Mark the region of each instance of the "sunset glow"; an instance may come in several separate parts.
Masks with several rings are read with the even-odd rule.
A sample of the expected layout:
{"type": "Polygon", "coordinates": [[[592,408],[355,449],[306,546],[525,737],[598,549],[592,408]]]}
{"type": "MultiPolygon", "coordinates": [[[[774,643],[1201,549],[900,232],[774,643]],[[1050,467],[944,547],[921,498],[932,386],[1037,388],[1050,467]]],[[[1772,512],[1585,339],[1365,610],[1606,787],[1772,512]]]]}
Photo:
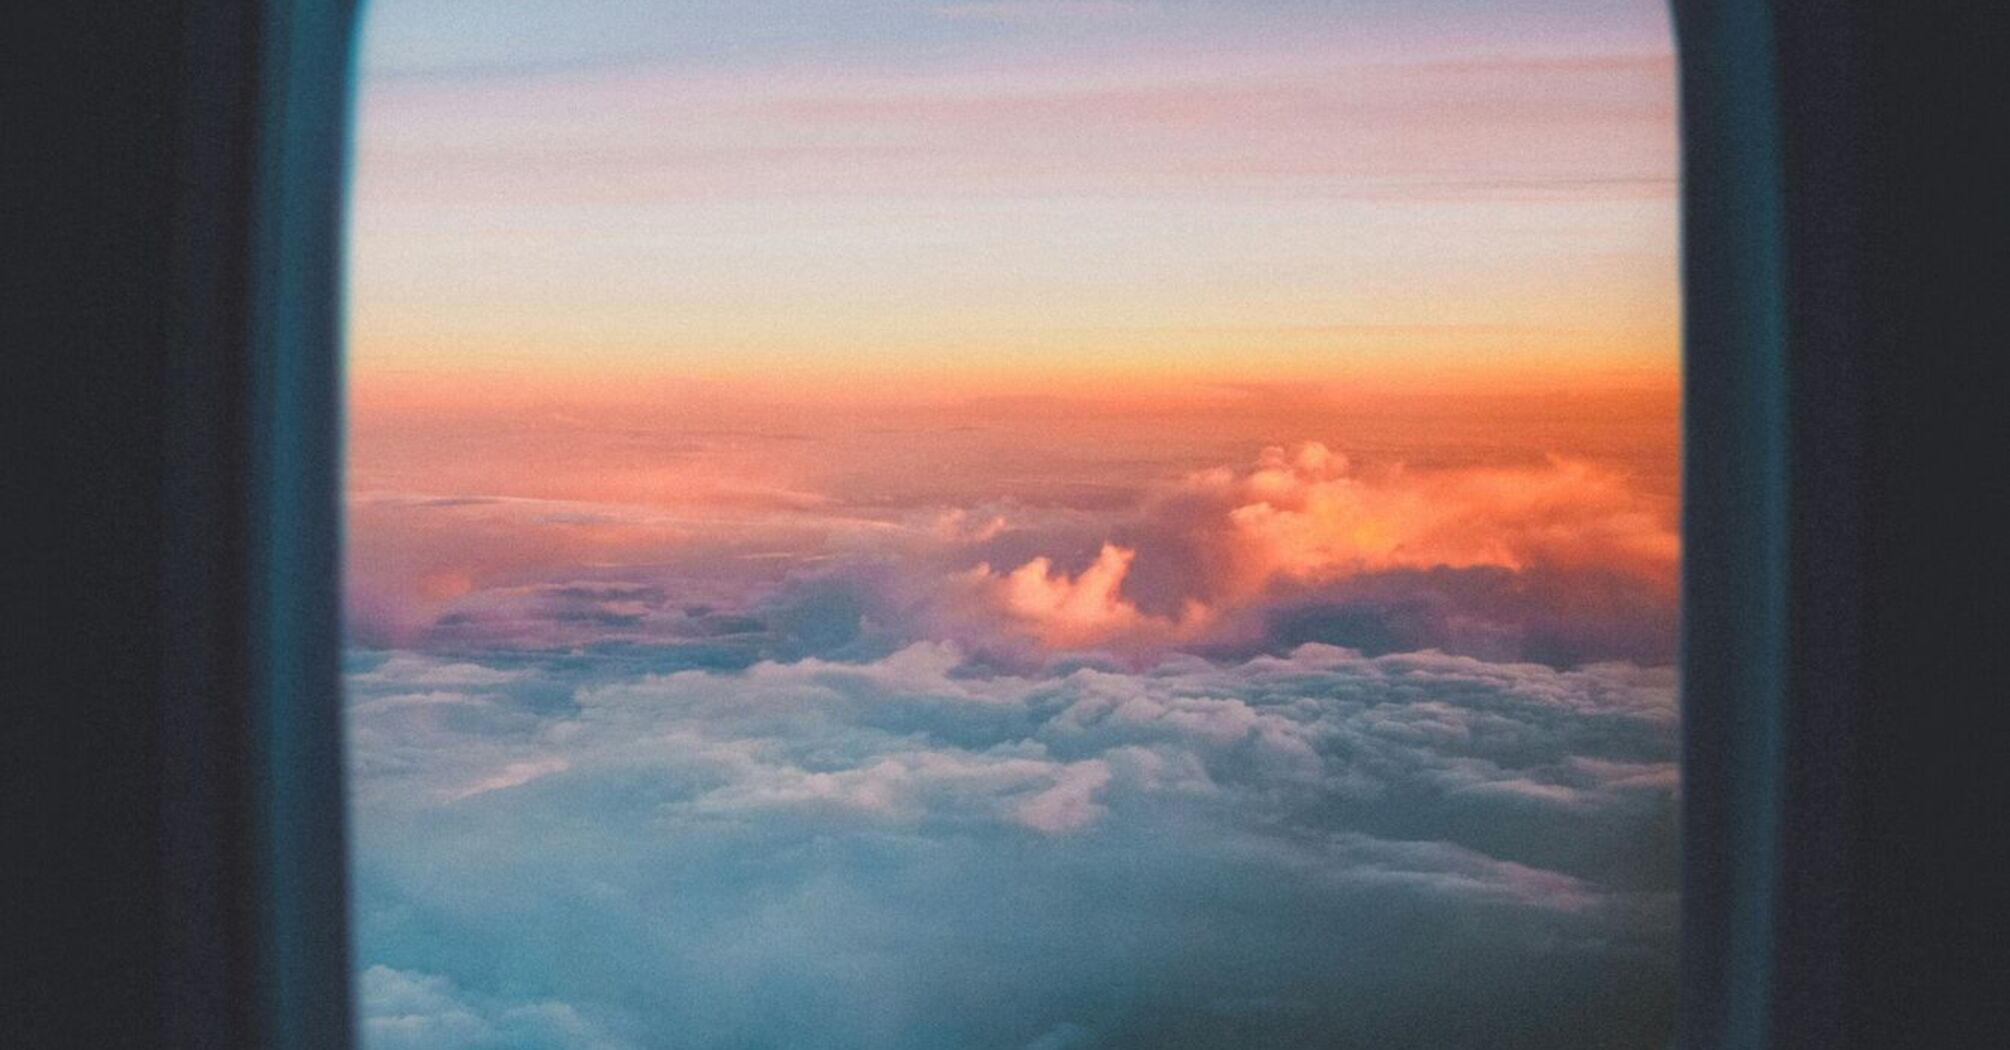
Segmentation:
{"type": "Polygon", "coordinates": [[[368,31],[352,221],[347,585],[363,1003],[372,1050],[460,1047],[1649,1047],[1664,1041],[1673,977],[1678,360],[1673,63],[1659,3],[757,0],[745,4],[377,0],[368,31]]]}

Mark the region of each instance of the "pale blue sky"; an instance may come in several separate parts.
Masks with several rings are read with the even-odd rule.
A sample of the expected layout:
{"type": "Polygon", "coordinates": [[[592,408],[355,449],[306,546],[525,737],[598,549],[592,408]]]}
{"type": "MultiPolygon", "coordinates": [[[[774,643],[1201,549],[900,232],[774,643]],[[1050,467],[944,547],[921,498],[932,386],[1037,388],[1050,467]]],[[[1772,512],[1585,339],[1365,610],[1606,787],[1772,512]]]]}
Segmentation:
{"type": "Polygon", "coordinates": [[[749,68],[792,58],[873,61],[968,57],[988,49],[1018,46],[1091,46],[1141,38],[1194,41],[1328,32],[1337,23],[1366,40],[1397,40],[1420,46],[1450,44],[1481,52],[1538,37],[1567,50],[1657,51],[1665,48],[1669,29],[1662,5],[1631,0],[1371,0],[1365,3],[1298,0],[673,0],[369,0],[364,65],[369,76],[469,75],[570,65],[670,62],[749,68]]]}

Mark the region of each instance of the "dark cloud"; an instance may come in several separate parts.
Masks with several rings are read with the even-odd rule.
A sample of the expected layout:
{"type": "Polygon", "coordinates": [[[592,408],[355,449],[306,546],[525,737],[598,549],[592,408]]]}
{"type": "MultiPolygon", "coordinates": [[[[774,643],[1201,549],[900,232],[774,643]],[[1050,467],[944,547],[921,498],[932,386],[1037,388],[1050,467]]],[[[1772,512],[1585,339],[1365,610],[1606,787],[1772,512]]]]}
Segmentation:
{"type": "Polygon", "coordinates": [[[1563,667],[1601,660],[1621,659],[1653,666],[1673,663],[1678,609],[1665,587],[1633,575],[1595,569],[1562,569],[1539,566],[1516,572],[1498,567],[1410,569],[1360,575],[1319,587],[1278,589],[1260,610],[1264,642],[1283,649],[1313,641],[1359,649],[1373,655],[1433,648],[1491,659],[1524,660],[1563,667]]]}

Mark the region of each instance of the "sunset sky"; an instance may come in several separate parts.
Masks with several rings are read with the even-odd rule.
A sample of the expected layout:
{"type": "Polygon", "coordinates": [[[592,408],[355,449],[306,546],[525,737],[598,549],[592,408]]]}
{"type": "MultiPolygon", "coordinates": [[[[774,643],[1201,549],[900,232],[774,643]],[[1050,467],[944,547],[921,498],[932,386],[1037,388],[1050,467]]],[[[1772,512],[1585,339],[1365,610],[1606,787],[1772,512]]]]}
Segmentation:
{"type": "Polygon", "coordinates": [[[475,1048],[1649,1047],[1664,1040],[1673,978],[1678,363],[1674,87],[1666,13],[1658,1],[936,0],[373,0],[366,25],[351,227],[348,605],[361,997],[371,1050],[475,1048]]]}
{"type": "Polygon", "coordinates": [[[1672,73],[1658,4],[920,2],[476,4],[389,2],[373,9],[355,215],[354,362],[365,392],[395,376],[492,374],[516,383],[680,375],[787,397],[919,392],[998,395],[1095,380],[1127,393],[1198,383],[1380,384],[1670,377],[1675,364],[1672,73]]]}

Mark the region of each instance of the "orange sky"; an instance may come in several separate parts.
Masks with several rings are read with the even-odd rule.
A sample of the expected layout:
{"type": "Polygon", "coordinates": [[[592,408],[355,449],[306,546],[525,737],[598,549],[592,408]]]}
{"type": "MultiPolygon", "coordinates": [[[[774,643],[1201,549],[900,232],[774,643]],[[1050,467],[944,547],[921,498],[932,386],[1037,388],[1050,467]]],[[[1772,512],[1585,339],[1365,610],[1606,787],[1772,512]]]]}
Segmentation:
{"type": "Polygon", "coordinates": [[[385,637],[409,638],[483,594],[568,576],[670,571],[681,587],[730,603],[892,540],[934,565],[932,615],[946,631],[975,601],[1056,645],[1192,637],[1273,589],[1401,568],[1561,568],[1593,562],[1673,591],[1678,356],[1673,75],[1664,25],[1600,32],[1448,33],[1420,22],[1371,33],[1294,9],[1284,30],[1142,17],[1126,5],[1058,36],[1012,19],[959,25],[950,45],[909,48],[893,37],[835,52],[753,46],[710,55],[388,70],[366,78],[359,132],[351,264],[352,599],[385,637]],[[1263,458],[1310,448],[1336,457],[1266,496],[1263,458]],[[1154,546],[1149,517],[1194,512],[1173,547],[1154,546]]]}
{"type": "Polygon", "coordinates": [[[482,374],[490,387],[669,377],[754,386],[771,398],[909,391],[949,397],[1052,392],[1089,381],[1111,395],[1221,382],[1403,384],[1673,376],[1676,358],[1673,72],[1665,38],[1574,40],[1564,34],[1479,42],[1439,31],[1364,38],[1337,14],[1278,36],[1220,30],[1200,38],[1165,20],[1099,20],[1100,49],[1069,48],[1012,29],[942,51],[825,58],[752,48],[728,61],[582,63],[517,72],[370,77],[363,96],[353,229],[352,358],[362,398],[390,373],[482,374]]]}

